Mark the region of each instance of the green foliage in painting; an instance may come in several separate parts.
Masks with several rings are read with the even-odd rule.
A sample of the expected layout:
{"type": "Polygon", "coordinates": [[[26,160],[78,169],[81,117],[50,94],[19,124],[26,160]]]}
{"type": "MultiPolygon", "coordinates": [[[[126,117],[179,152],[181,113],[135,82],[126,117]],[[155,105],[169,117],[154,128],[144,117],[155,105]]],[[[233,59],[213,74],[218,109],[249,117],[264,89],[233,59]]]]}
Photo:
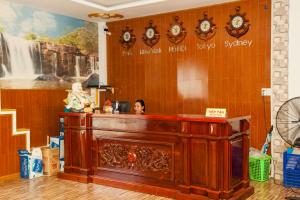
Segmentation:
{"type": "Polygon", "coordinates": [[[39,36],[37,40],[43,42],[54,42],[53,39],[49,38],[48,36],[42,35],[43,36],[39,36]]]}
{"type": "Polygon", "coordinates": [[[63,36],[62,37],[57,39],[57,43],[61,44],[70,45],[77,46],[79,41],[77,40],[78,36],[78,32],[83,28],[79,28],[75,30],[74,31],[67,34],[63,36]]]}
{"type": "Polygon", "coordinates": [[[95,52],[98,52],[98,27],[96,23],[94,23],[86,22],[84,27],[79,28],[58,39],[57,38],[57,43],[62,44],[75,46],[80,49],[81,53],[86,54],[91,54],[95,52]]]}
{"type": "MultiPolygon", "coordinates": [[[[93,53],[98,52],[98,26],[96,23],[86,22],[84,27],[82,27],[78,28],[71,32],[67,33],[59,38],[55,39],[49,37],[44,35],[39,36],[34,33],[29,33],[23,37],[27,40],[33,40],[43,42],[50,42],[56,44],[65,45],[69,45],[74,46],[78,48],[82,54],[88,55],[93,53]]],[[[0,25],[0,32],[2,30],[0,25]]]]}
{"type": "Polygon", "coordinates": [[[37,39],[37,35],[34,33],[29,33],[23,37],[27,40],[36,40],[37,39]]]}

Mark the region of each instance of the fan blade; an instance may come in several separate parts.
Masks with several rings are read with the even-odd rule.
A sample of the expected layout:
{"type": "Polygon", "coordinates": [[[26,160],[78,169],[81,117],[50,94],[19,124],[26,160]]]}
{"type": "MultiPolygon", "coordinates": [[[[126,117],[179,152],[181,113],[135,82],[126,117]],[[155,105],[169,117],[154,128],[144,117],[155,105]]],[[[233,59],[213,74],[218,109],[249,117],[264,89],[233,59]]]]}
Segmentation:
{"type": "Polygon", "coordinates": [[[290,106],[294,112],[298,117],[299,120],[300,112],[299,108],[300,102],[297,102],[296,106],[294,101],[291,101],[290,104],[290,106]]]}
{"type": "Polygon", "coordinates": [[[293,146],[296,139],[297,139],[300,133],[300,126],[298,126],[298,128],[293,130],[293,132],[291,132],[288,134],[288,138],[293,142],[293,146]]]}
{"type": "Polygon", "coordinates": [[[298,121],[277,121],[277,124],[294,124],[300,122],[298,121]]]}
{"type": "Polygon", "coordinates": [[[287,117],[291,118],[295,120],[299,120],[300,119],[290,113],[284,110],[280,110],[279,109],[278,114],[282,114],[281,113],[285,115],[287,117]]]}
{"type": "Polygon", "coordinates": [[[295,128],[299,127],[298,123],[297,125],[293,126],[293,127],[286,130],[282,132],[280,132],[281,137],[282,136],[286,133],[294,129],[295,128]]]}

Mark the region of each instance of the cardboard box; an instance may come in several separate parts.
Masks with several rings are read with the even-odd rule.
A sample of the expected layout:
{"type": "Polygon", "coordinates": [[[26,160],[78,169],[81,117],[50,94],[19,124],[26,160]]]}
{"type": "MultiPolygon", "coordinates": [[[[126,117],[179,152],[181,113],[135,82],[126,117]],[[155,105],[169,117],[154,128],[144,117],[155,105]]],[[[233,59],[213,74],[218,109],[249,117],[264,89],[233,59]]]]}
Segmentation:
{"type": "Polygon", "coordinates": [[[60,171],[63,172],[64,172],[64,160],[60,160],[60,171]]]}
{"type": "Polygon", "coordinates": [[[20,158],[20,174],[21,178],[23,178],[28,179],[29,177],[29,152],[26,150],[20,149],[19,151],[18,149],[18,153],[20,158]]]}
{"type": "Polygon", "coordinates": [[[59,126],[60,132],[60,136],[64,136],[64,119],[62,116],[59,121],[60,121],[59,126]]]}
{"type": "Polygon", "coordinates": [[[42,159],[42,153],[40,148],[33,148],[31,153],[26,150],[19,150],[20,162],[20,172],[21,178],[31,179],[42,176],[43,175],[43,171],[42,164],[43,166],[42,159]]]}
{"type": "Polygon", "coordinates": [[[42,150],[43,163],[43,167],[44,175],[49,176],[56,175],[58,171],[59,173],[60,168],[59,155],[59,148],[56,148],[44,147],[40,150],[42,150]]]}
{"type": "Polygon", "coordinates": [[[59,160],[64,160],[64,136],[51,136],[50,139],[50,147],[53,148],[59,148],[59,160]]]}

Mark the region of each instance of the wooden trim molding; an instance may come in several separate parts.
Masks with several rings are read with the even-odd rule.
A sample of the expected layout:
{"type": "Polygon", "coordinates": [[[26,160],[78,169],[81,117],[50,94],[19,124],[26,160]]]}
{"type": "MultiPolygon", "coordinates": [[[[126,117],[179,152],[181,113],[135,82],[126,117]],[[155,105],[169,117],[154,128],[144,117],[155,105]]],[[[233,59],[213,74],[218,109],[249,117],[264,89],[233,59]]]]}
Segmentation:
{"type": "MultiPolygon", "coordinates": [[[[13,109],[0,109],[0,115],[12,115],[12,134],[13,136],[22,135],[26,135],[26,148],[29,152],[30,150],[30,130],[25,128],[17,129],[16,110],[13,109]]],[[[1,108],[1,105],[0,107],[1,108]]]]}
{"type": "Polygon", "coordinates": [[[3,181],[11,180],[15,180],[15,179],[19,178],[20,174],[19,173],[15,173],[13,174],[2,176],[0,178],[0,182],[3,181]]]}

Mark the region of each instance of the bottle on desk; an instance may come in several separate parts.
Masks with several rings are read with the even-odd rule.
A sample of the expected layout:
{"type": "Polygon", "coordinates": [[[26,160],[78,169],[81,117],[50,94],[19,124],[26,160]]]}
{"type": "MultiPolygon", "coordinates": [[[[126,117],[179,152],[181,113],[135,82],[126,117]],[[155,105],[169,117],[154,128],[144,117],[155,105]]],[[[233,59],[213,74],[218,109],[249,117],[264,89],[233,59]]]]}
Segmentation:
{"type": "Polygon", "coordinates": [[[115,106],[114,107],[113,114],[119,114],[119,102],[117,101],[115,101],[115,106]]]}

